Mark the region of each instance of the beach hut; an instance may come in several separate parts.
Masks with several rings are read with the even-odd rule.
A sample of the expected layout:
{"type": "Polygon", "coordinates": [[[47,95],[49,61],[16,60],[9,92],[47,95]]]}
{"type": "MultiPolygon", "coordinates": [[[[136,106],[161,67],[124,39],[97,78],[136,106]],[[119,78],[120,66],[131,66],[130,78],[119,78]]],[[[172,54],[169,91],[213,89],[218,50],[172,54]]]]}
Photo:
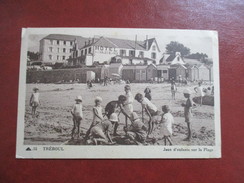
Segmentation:
{"type": "Polygon", "coordinates": [[[198,67],[199,73],[199,80],[208,81],[210,81],[210,71],[208,67],[203,64],[202,65],[198,67]]]}
{"type": "Polygon", "coordinates": [[[135,81],[135,71],[136,73],[135,68],[135,66],[133,65],[125,65],[124,67],[123,65],[122,72],[122,79],[126,81],[129,80],[130,82],[135,81]]]}
{"type": "Polygon", "coordinates": [[[109,70],[108,75],[109,78],[112,77],[112,74],[116,74],[121,75],[121,71],[123,67],[124,66],[120,63],[111,63],[108,68],[108,72],[109,70]]]}
{"type": "Polygon", "coordinates": [[[147,80],[155,80],[156,77],[157,79],[157,68],[154,64],[150,64],[150,66],[149,64],[146,70],[146,74],[147,80]]]}
{"type": "Polygon", "coordinates": [[[135,80],[140,82],[142,81],[146,81],[147,79],[147,67],[149,66],[145,65],[136,65],[135,68],[135,80]]]}
{"type": "Polygon", "coordinates": [[[186,73],[187,68],[183,65],[179,64],[175,65],[171,65],[169,69],[169,78],[174,78],[175,80],[179,78],[180,75],[182,78],[186,78],[187,74],[186,75],[187,71],[186,73]]]}
{"type": "Polygon", "coordinates": [[[191,81],[198,81],[199,79],[199,71],[197,66],[196,65],[192,65],[188,67],[187,70],[187,79],[191,81]]]}
{"type": "Polygon", "coordinates": [[[157,76],[159,79],[168,80],[169,80],[169,65],[158,65],[157,68],[157,76]]]}

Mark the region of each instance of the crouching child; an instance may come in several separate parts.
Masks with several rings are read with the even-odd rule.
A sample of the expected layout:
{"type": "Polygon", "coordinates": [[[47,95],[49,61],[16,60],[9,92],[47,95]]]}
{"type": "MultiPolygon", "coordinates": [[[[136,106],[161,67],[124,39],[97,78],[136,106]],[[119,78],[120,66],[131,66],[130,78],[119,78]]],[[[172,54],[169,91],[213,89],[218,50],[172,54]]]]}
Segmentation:
{"type": "Polygon", "coordinates": [[[134,111],[131,115],[131,125],[127,127],[124,127],[124,130],[126,134],[127,139],[128,138],[138,145],[142,143],[145,143],[145,141],[147,137],[147,127],[142,122],[139,118],[137,114],[134,111]]]}
{"type": "Polygon", "coordinates": [[[102,121],[102,122],[91,128],[91,138],[95,144],[95,145],[102,144],[100,143],[110,145],[115,143],[113,142],[110,134],[111,134],[113,126],[118,123],[118,117],[116,113],[112,113],[110,116],[109,120],[102,121]]]}

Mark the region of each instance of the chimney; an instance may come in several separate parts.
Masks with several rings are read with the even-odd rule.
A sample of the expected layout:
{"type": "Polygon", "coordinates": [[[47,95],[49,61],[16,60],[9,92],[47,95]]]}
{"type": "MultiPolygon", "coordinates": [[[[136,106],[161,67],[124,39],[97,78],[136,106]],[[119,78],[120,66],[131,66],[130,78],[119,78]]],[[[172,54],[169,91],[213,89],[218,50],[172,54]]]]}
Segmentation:
{"type": "Polygon", "coordinates": [[[150,49],[147,47],[149,46],[148,43],[148,35],[146,35],[146,50],[150,49]]]}

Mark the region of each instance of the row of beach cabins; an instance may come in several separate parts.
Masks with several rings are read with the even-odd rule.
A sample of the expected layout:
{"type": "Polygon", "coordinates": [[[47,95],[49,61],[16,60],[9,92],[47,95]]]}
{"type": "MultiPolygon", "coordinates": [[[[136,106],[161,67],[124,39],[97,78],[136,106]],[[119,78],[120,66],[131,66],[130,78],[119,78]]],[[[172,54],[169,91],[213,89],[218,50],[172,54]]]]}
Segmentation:
{"type": "Polygon", "coordinates": [[[85,67],[70,69],[63,69],[45,70],[37,71],[27,70],[27,83],[47,83],[68,82],[72,82],[77,81],[85,84],[89,80],[100,81],[107,77],[108,78],[119,78],[126,81],[133,82],[150,82],[154,81],[158,82],[167,81],[171,79],[178,80],[179,77],[183,79],[187,79],[189,81],[213,81],[213,67],[202,64],[200,65],[194,65],[188,66],[179,64],[175,65],[156,65],[152,64],[148,65],[123,65],[120,63],[113,63],[109,65],[98,66],[94,67],[85,67]]]}

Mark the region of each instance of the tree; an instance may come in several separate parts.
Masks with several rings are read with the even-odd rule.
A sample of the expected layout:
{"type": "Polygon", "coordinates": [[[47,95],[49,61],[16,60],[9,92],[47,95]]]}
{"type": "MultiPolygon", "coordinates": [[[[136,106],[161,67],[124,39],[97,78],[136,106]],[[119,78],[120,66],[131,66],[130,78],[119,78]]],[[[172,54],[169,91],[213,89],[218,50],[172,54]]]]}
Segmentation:
{"type": "Polygon", "coordinates": [[[207,62],[208,58],[208,55],[204,53],[202,53],[196,52],[198,53],[194,53],[187,56],[186,58],[195,59],[199,61],[204,63],[207,62]]]}
{"type": "Polygon", "coordinates": [[[28,57],[30,61],[37,61],[39,59],[40,55],[40,53],[38,52],[35,53],[35,52],[28,51],[27,53],[27,57],[28,57]]]}
{"type": "Polygon", "coordinates": [[[176,52],[180,52],[182,57],[186,56],[190,54],[190,49],[186,47],[182,44],[175,41],[171,41],[170,43],[166,45],[166,50],[167,54],[174,55],[175,55],[176,52]]]}

